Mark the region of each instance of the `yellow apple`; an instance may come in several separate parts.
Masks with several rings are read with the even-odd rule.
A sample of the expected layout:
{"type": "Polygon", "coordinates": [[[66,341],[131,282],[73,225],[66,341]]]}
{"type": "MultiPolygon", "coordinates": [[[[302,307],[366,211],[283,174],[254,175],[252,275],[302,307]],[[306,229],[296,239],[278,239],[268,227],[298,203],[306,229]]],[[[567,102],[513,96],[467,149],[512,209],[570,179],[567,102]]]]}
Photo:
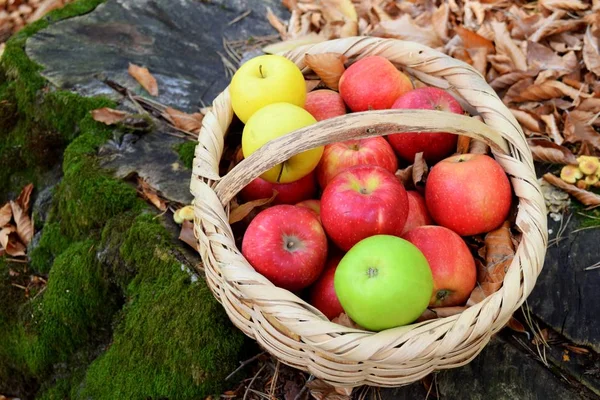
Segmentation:
{"type": "MultiPolygon", "coordinates": [[[[288,103],[274,103],[261,108],[252,115],[244,127],[242,135],[242,149],[244,157],[248,157],[268,142],[286,134],[317,122],[315,118],[306,110],[298,106],[288,103]]],[[[296,181],[311,173],[317,166],[323,153],[324,147],[322,146],[295,155],[283,163],[275,166],[260,176],[271,183],[288,183],[296,181]]]]}
{"type": "Polygon", "coordinates": [[[252,114],[266,105],[281,102],[291,103],[300,107],[304,107],[306,96],[306,89],[304,77],[300,69],[291,61],[283,56],[275,55],[262,55],[247,61],[237,70],[232,79],[229,87],[229,91],[234,112],[243,123],[247,123],[252,114]]]}

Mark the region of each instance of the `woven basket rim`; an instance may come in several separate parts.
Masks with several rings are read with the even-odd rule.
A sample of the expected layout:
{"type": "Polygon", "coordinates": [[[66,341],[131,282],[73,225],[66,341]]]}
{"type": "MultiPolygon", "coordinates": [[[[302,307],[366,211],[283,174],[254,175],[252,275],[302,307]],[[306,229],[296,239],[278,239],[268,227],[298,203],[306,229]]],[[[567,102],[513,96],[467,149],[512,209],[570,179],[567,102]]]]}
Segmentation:
{"type": "Polygon", "coordinates": [[[492,335],[500,329],[531,292],[543,265],[547,244],[546,209],[536,177],[530,152],[520,125],[481,75],[469,65],[423,45],[402,40],[367,37],[350,37],[304,46],[281,54],[296,63],[305,74],[309,69],[302,60],[305,53],[339,52],[347,54],[350,63],[368,55],[376,54],[384,56],[430,86],[447,87],[472,98],[469,104],[477,110],[487,125],[501,134],[505,141],[508,154],[493,148],[492,153],[508,174],[519,201],[516,224],[523,236],[500,289],[482,301],[455,315],[374,332],[345,327],[329,321],[316,309],[292,293],[271,284],[261,275],[247,269],[248,263],[228,236],[231,232],[226,218],[229,211],[228,200],[224,207],[217,193],[231,182],[218,175],[218,164],[223,152],[223,138],[233,117],[227,88],[214,100],[212,109],[204,118],[195,155],[191,186],[195,210],[194,230],[210,288],[234,324],[282,362],[304,370],[336,386],[354,387],[359,385],[396,386],[414,381],[433,371],[466,364],[479,354],[492,335]],[[276,304],[269,304],[270,298],[265,299],[264,291],[277,298],[276,304]]]}

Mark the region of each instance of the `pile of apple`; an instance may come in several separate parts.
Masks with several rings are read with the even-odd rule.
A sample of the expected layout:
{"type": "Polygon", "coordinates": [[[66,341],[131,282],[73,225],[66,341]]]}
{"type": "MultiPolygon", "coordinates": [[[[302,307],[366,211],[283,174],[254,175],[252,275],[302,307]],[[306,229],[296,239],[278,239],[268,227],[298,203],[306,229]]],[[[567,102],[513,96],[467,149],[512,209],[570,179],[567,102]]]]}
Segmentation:
{"type": "MultiPolygon", "coordinates": [[[[239,193],[243,201],[269,198],[277,191],[275,199],[252,219],[243,235],[242,252],[253,268],[279,287],[298,293],[331,320],[345,312],[361,328],[376,331],[412,323],[428,308],[464,305],[476,285],[477,271],[473,255],[463,238],[489,232],[497,228],[507,219],[512,199],[512,190],[504,170],[491,156],[480,154],[456,154],[458,136],[448,133],[418,132],[335,143],[302,152],[262,174],[239,193]],[[431,168],[423,191],[407,190],[395,173],[400,165],[412,165],[418,152],[431,168]]],[[[233,110],[243,123],[242,150],[245,158],[271,140],[319,121],[353,112],[388,109],[428,109],[463,114],[462,106],[449,92],[433,87],[414,88],[410,78],[385,58],[374,56],[358,60],[344,71],[339,81],[339,90],[317,89],[308,93],[303,74],[294,63],[281,56],[265,55],[247,61],[233,76],[229,89],[233,110]]]]}

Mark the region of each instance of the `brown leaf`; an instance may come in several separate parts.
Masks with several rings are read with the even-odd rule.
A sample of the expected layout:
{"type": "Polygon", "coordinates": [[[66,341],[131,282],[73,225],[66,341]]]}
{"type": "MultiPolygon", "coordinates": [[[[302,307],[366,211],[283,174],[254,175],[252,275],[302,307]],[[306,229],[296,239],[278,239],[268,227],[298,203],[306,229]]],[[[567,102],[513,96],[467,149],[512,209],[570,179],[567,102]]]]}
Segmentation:
{"type": "Polygon", "coordinates": [[[4,249],[7,254],[14,257],[24,256],[27,254],[25,253],[26,247],[19,240],[16,231],[15,227],[9,226],[0,230],[0,247],[4,249]]]}
{"type": "Polygon", "coordinates": [[[485,298],[494,293],[502,286],[502,282],[485,282],[477,285],[472,292],[466,304],[468,307],[476,304],[484,300],[485,298]]]}
{"type": "Polygon", "coordinates": [[[536,115],[525,111],[511,108],[510,110],[520,124],[524,127],[534,132],[541,133],[541,126],[538,120],[536,115]]]}
{"type": "Polygon", "coordinates": [[[527,44],[527,61],[530,70],[552,70],[557,71],[561,74],[566,74],[572,71],[573,68],[568,68],[564,64],[564,60],[551,49],[536,42],[528,41],[527,44]]]}
{"type": "Polygon", "coordinates": [[[393,38],[420,43],[433,48],[444,46],[443,43],[439,37],[433,29],[418,26],[410,15],[406,14],[397,19],[388,21],[384,21],[377,25],[370,35],[385,38],[393,38]]]}
{"type": "Polygon", "coordinates": [[[166,200],[159,196],[158,191],[152,187],[142,177],[138,176],[139,192],[143,198],[151,202],[155,207],[161,211],[165,211],[167,208],[166,200]]]}
{"type": "Polygon", "coordinates": [[[556,121],[554,114],[547,114],[539,116],[546,125],[546,132],[550,137],[557,145],[561,145],[563,143],[564,139],[560,133],[556,121]]]}
{"type": "Polygon", "coordinates": [[[412,176],[413,176],[413,165],[411,165],[403,169],[398,169],[395,174],[395,175],[407,190],[414,187],[412,176]]]}
{"type": "Polygon", "coordinates": [[[60,8],[64,6],[63,0],[42,0],[38,6],[32,14],[27,18],[27,23],[32,23],[40,19],[52,10],[60,8]]]}
{"type": "Polygon", "coordinates": [[[581,354],[581,355],[585,354],[589,354],[589,350],[585,348],[568,344],[567,345],[566,343],[562,345],[572,352],[576,354],[581,354]]]}
{"type": "Polygon", "coordinates": [[[103,123],[107,125],[112,125],[123,121],[127,117],[130,115],[126,112],[117,110],[105,107],[105,108],[96,109],[91,111],[92,117],[95,121],[103,123]]]}
{"type": "Polygon", "coordinates": [[[520,81],[524,81],[524,78],[529,78],[533,77],[537,75],[538,71],[517,71],[502,75],[490,82],[490,86],[497,91],[507,88],[515,84],[520,81]]]}
{"type": "Polygon", "coordinates": [[[494,40],[496,47],[497,54],[506,54],[511,60],[516,70],[526,71],[528,68],[525,56],[520,48],[515,43],[510,36],[505,23],[501,22],[492,21],[491,24],[495,36],[494,40]]]}
{"type": "Polygon", "coordinates": [[[564,126],[564,137],[566,143],[580,143],[584,146],[586,146],[600,150],[600,133],[597,132],[592,125],[588,124],[588,113],[575,110],[566,114],[564,126]]]}
{"type": "Polygon", "coordinates": [[[0,228],[2,228],[6,226],[11,221],[12,217],[12,210],[10,204],[11,203],[7,203],[1,208],[0,209],[0,228]]]}
{"type": "Polygon", "coordinates": [[[287,37],[287,30],[285,24],[275,15],[270,7],[267,7],[267,16],[266,14],[267,19],[271,25],[271,26],[277,30],[279,34],[282,39],[286,39],[287,37]]]}
{"type": "Polygon", "coordinates": [[[488,62],[487,61],[488,49],[484,47],[477,48],[467,49],[467,51],[471,60],[471,65],[483,76],[485,76],[488,62]]]}
{"type": "Polygon", "coordinates": [[[190,246],[198,252],[198,247],[197,240],[194,234],[194,226],[193,222],[187,220],[183,220],[182,226],[179,237],[178,239],[184,242],[190,246]]]}
{"type": "Polygon", "coordinates": [[[351,0],[321,0],[322,7],[322,11],[324,18],[328,21],[351,21],[358,22],[358,16],[355,7],[351,0]]]}
{"type": "Polygon", "coordinates": [[[337,393],[336,388],[326,383],[319,379],[315,379],[311,381],[306,383],[306,386],[309,390],[312,396],[317,400],[350,400],[350,396],[337,393]]]}
{"type": "Polygon", "coordinates": [[[519,321],[513,316],[508,322],[506,326],[516,332],[522,333],[526,333],[527,332],[523,324],[519,321]]]}
{"type": "Polygon", "coordinates": [[[203,116],[203,114],[199,113],[188,114],[170,107],[166,107],[164,115],[175,127],[184,131],[193,133],[198,134],[201,128],[203,116]]]}
{"type": "Polygon", "coordinates": [[[412,170],[412,177],[413,183],[415,187],[424,187],[427,177],[428,171],[428,167],[423,157],[423,152],[418,152],[420,153],[416,153],[412,170]]]}
{"type": "Polygon", "coordinates": [[[10,201],[10,205],[12,210],[13,217],[15,221],[16,225],[16,231],[22,243],[26,246],[30,243],[33,237],[34,231],[33,224],[29,216],[23,210],[20,205],[13,201],[10,201]]]}
{"type": "Polygon", "coordinates": [[[332,322],[346,327],[358,329],[362,329],[359,325],[354,322],[346,313],[341,313],[340,315],[332,319],[332,322]]]}
{"type": "Polygon", "coordinates": [[[584,205],[589,206],[590,209],[600,206],[600,195],[594,193],[577,187],[574,185],[565,182],[561,179],[550,173],[543,174],[543,179],[549,183],[563,190],[575,198],[584,205]]]}
{"type": "Polygon", "coordinates": [[[141,67],[135,64],[129,63],[128,73],[135,79],[136,79],[141,86],[152,96],[158,96],[158,85],[156,80],[146,67],[141,67]]]}
{"type": "Polygon", "coordinates": [[[577,160],[574,154],[570,150],[551,141],[542,139],[529,138],[531,139],[527,139],[534,160],[537,161],[558,164],[565,164],[578,165],[577,160]]]}
{"type": "Polygon", "coordinates": [[[310,67],[328,87],[334,90],[338,90],[338,85],[342,74],[344,73],[345,69],[344,63],[346,62],[346,58],[343,54],[337,53],[322,53],[320,54],[306,54],[304,60],[308,67],[310,67]]]}
{"type": "Polygon", "coordinates": [[[465,48],[469,49],[478,48],[486,48],[490,53],[495,51],[495,47],[493,42],[472,31],[469,30],[461,26],[456,26],[454,29],[461,39],[465,48]]]}
{"type": "Polygon", "coordinates": [[[578,29],[582,26],[586,24],[586,20],[580,19],[560,20],[565,14],[565,12],[561,10],[553,13],[529,38],[530,41],[537,42],[546,37],[568,31],[573,31],[578,29]]]}
{"type": "Polygon", "coordinates": [[[485,238],[486,254],[486,263],[485,267],[486,273],[480,280],[481,283],[494,283],[501,282],[504,278],[506,271],[510,265],[514,257],[515,252],[511,238],[510,227],[510,221],[505,221],[502,226],[497,229],[486,234],[485,238]]]}
{"type": "Polygon", "coordinates": [[[574,100],[580,97],[585,98],[590,97],[590,95],[579,91],[559,81],[547,81],[540,84],[533,84],[526,88],[519,94],[514,97],[513,100],[518,102],[523,101],[535,101],[546,100],[554,98],[559,98],[565,96],[569,97],[574,100]]]}
{"type": "Polygon", "coordinates": [[[264,206],[270,204],[274,200],[278,193],[276,190],[273,190],[273,195],[269,198],[259,199],[247,202],[236,207],[231,210],[229,218],[229,223],[233,224],[240,221],[252,212],[255,208],[264,206]]]}
{"type": "Polygon", "coordinates": [[[23,188],[21,192],[17,198],[16,203],[20,205],[20,206],[23,210],[24,213],[28,213],[30,206],[30,200],[31,194],[34,188],[32,183],[30,183],[23,188]]]}
{"type": "Polygon", "coordinates": [[[459,135],[457,143],[457,153],[461,154],[465,154],[469,152],[469,150],[471,139],[469,136],[459,135]]]}
{"type": "Polygon", "coordinates": [[[598,35],[599,29],[593,32],[591,27],[589,25],[583,38],[584,42],[583,51],[583,59],[588,70],[593,72],[600,77],[600,43],[598,35]]]}
{"type": "Polygon", "coordinates": [[[448,31],[449,11],[449,7],[444,1],[432,14],[431,20],[431,24],[436,33],[440,39],[444,41],[448,41],[448,31]]]}
{"type": "Polygon", "coordinates": [[[581,11],[589,9],[589,5],[579,0],[541,0],[537,3],[548,10],[555,10],[560,9],[570,11],[581,11]]]}

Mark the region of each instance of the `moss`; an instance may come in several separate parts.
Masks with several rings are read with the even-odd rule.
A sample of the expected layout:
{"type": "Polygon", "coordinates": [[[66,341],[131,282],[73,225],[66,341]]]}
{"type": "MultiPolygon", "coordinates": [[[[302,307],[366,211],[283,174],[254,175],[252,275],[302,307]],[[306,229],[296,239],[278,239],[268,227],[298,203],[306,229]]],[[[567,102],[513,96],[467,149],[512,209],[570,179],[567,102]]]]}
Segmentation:
{"type": "Polygon", "coordinates": [[[176,150],[178,153],[181,160],[186,168],[192,169],[195,150],[197,142],[193,141],[189,141],[176,146],[176,150]]]}
{"type": "Polygon", "coordinates": [[[69,357],[83,346],[96,341],[98,332],[108,324],[116,307],[115,301],[110,297],[108,280],[95,257],[94,241],[87,240],[72,244],[55,260],[49,275],[48,282],[44,295],[32,302],[31,306],[33,315],[27,326],[27,350],[25,355],[28,366],[35,375],[42,376],[56,363],[68,361],[69,357]]]}
{"type": "Polygon", "coordinates": [[[39,244],[32,252],[30,257],[31,261],[31,265],[38,273],[48,273],[55,257],[62,253],[69,246],[70,241],[61,231],[60,225],[57,223],[49,223],[44,226],[39,244]]]}

